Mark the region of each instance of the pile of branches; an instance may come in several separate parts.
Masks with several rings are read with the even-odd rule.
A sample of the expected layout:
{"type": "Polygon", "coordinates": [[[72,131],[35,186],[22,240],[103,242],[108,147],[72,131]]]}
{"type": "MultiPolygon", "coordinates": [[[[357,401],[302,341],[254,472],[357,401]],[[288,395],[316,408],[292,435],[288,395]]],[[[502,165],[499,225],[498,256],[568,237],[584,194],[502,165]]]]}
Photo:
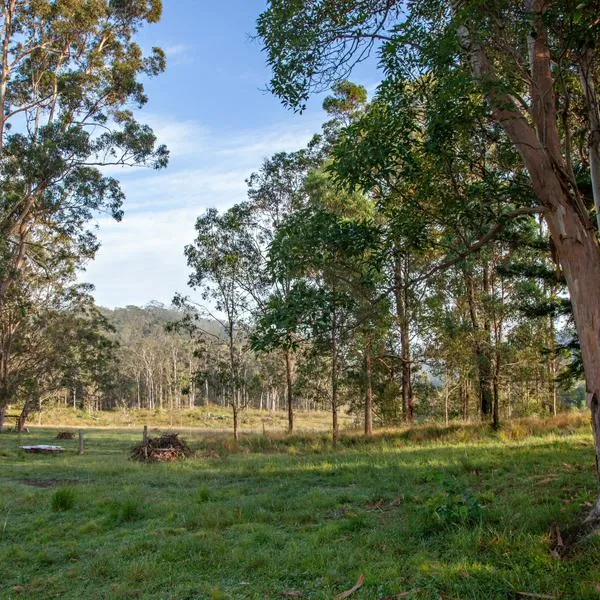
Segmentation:
{"type": "Polygon", "coordinates": [[[177,433],[172,433],[168,434],[164,434],[157,438],[148,438],[146,442],[143,442],[135,446],[132,451],[131,458],[135,460],[159,462],[169,462],[192,456],[193,452],[185,442],[185,441],[179,438],[177,433]]]}
{"type": "Polygon", "coordinates": [[[64,440],[67,439],[73,439],[76,437],[75,436],[74,432],[70,431],[62,431],[57,433],[56,439],[64,440]]]}

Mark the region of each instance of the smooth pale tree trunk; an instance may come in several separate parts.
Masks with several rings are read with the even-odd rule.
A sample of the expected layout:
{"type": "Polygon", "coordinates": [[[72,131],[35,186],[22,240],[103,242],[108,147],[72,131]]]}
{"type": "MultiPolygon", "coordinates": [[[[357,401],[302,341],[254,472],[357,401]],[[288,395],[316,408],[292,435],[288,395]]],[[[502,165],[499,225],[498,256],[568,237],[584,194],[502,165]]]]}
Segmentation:
{"type": "Polygon", "coordinates": [[[287,397],[288,425],[288,434],[292,434],[294,427],[293,397],[293,387],[294,367],[292,353],[289,350],[284,352],[285,360],[286,379],[287,397]]]}
{"type": "MultiPolygon", "coordinates": [[[[473,78],[485,81],[485,90],[495,120],[505,131],[519,152],[529,173],[532,187],[541,207],[569,290],[575,323],[579,337],[595,440],[596,469],[599,473],[600,459],[600,251],[595,227],[579,197],[573,191],[575,182],[570,180],[561,147],[557,116],[551,55],[543,15],[548,3],[543,0],[526,0],[525,6],[534,34],[531,70],[531,89],[533,127],[523,116],[512,98],[502,90],[484,46],[471,40],[469,29],[465,25],[459,26],[458,33],[462,46],[469,52],[473,78]]],[[[597,522],[600,518],[600,499],[588,519],[597,522]]]]}
{"type": "Polygon", "coordinates": [[[370,337],[368,338],[365,347],[365,366],[366,388],[364,424],[364,434],[369,437],[373,432],[373,418],[372,414],[373,404],[372,375],[372,350],[370,337]]]}

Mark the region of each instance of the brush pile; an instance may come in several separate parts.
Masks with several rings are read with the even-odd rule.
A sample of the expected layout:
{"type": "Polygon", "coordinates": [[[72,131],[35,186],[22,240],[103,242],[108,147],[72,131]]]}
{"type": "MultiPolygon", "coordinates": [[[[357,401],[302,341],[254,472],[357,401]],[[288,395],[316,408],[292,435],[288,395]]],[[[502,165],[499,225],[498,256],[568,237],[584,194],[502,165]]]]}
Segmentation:
{"type": "Polygon", "coordinates": [[[193,452],[185,442],[179,438],[177,433],[171,433],[169,434],[164,434],[157,438],[149,438],[145,443],[143,442],[135,446],[130,457],[135,460],[158,462],[170,462],[192,456],[193,452]]]}
{"type": "Polygon", "coordinates": [[[71,431],[62,431],[57,433],[56,439],[62,440],[66,440],[75,439],[75,433],[71,431]]]}

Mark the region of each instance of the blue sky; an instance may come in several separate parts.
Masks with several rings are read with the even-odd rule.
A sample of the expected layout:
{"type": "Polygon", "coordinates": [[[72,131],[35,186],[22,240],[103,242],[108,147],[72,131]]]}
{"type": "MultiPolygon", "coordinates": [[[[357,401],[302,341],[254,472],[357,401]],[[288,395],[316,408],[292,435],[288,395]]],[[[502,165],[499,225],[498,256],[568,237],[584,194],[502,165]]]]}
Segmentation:
{"type": "MultiPolygon", "coordinates": [[[[94,284],[97,303],[104,306],[144,305],[153,300],[169,304],[176,291],[187,293],[188,271],[183,254],[183,247],[193,240],[195,218],[210,206],[224,209],[246,198],[246,177],[260,167],[262,160],[279,151],[292,151],[302,147],[319,128],[325,118],[320,107],[323,98],[314,98],[302,116],[285,109],[276,98],[263,91],[270,74],[259,41],[250,40],[256,19],[267,3],[261,0],[229,0],[225,2],[202,0],[165,0],[162,21],[142,31],[138,38],[143,47],[161,46],[167,52],[168,66],[166,73],[146,83],[149,100],[139,118],[153,127],[161,143],[166,143],[172,153],[169,168],[159,172],[142,169],[122,169],[111,173],[120,179],[126,194],[125,216],[121,224],[102,217],[97,220],[98,235],[102,244],[95,261],[89,264],[81,279],[94,284]]],[[[376,82],[375,69],[365,64],[352,80],[372,88],[376,82]]]]}

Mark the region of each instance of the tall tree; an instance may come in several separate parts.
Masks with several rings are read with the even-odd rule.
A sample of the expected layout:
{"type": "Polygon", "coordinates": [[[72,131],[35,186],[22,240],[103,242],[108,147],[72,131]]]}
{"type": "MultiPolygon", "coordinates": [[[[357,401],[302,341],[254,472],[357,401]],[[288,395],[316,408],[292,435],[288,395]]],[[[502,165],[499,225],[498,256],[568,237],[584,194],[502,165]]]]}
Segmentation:
{"type": "MultiPolygon", "coordinates": [[[[260,170],[252,174],[248,180],[248,190],[249,204],[253,213],[258,247],[263,249],[263,261],[255,266],[264,273],[270,285],[271,304],[278,302],[286,303],[286,299],[291,293],[294,281],[289,273],[276,278],[268,275],[268,249],[278,229],[289,215],[302,208],[306,201],[304,184],[307,174],[317,163],[316,151],[313,145],[308,148],[292,153],[278,153],[264,162],[260,170]]],[[[254,348],[268,351],[279,350],[283,356],[286,378],[286,389],[288,416],[288,433],[292,434],[294,427],[294,384],[296,368],[296,348],[295,331],[291,328],[287,334],[276,339],[271,337],[262,344],[254,335],[254,348]]],[[[261,301],[259,308],[259,318],[264,309],[269,310],[261,301]]]]}
{"type": "Polygon", "coordinates": [[[257,284],[254,280],[256,265],[260,263],[259,249],[255,244],[254,238],[250,235],[252,214],[247,205],[237,205],[220,215],[215,209],[210,209],[196,221],[196,240],[185,248],[188,265],[192,270],[189,280],[190,287],[201,291],[205,311],[222,326],[227,341],[228,357],[227,380],[234,425],[234,439],[238,437],[238,412],[245,405],[243,356],[248,340],[247,321],[251,312],[257,284]]]}
{"type": "MultiPolygon", "coordinates": [[[[362,0],[350,3],[339,0],[311,0],[300,4],[290,0],[273,0],[258,20],[258,30],[265,43],[273,73],[271,89],[293,108],[302,108],[310,92],[346,75],[349,68],[376,44],[381,44],[382,66],[393,76],[408,77],[423,72],[445,82],[448,118],[467,94],[477,94],[487,102],[487,118],[505,133],[520,155],[537,203],[533,208],[543,213],[571,296],[575,323],[578,331],[594,427],[597,465],[600,470],[600,327],[600,300],[588,291],[600,288],[600,250],[595,224],[586,205],[583,190],[575,173],[574,135],[568,124],[560,120],[567,102],[573,107],[575,98],[588,112],[581,118],[585,135],[580,139],[589,145],[589,159],[580,161],[591,187],[596,206],[600,206],[598,158],[598,58],[596,50],[600,34],[594,2],[558,2],[550,0],[524,0],[516,3],[442,2],[403,3],[398,0],[362,0]],[[572,72],[580,73],[580,86],[560,87],[572,72]]],[[[600,500],[592,517],[600,520],[600,500]]]]}
{"type": "MultiPolygon", "coordinates": [[[[140,77],[158,75],[165,67],[164,53],[156,47],[147,58],[133,38],[141,25],[158,21],[161,14],[161,0],[73,2],[69,0],[7,0],[0,6],[0,40],[2,67],[0,74],[0,319],[6,308],[7,296],[13,286],[20,287],[29,263],[62,260],[79,263],[92,257],[97,247],[95,236],[88,224],[96,210],[108,211],[117,219],[121,219],[123,194],[116,179],[107,175],[101,168],[108,165],[143,165],[158,168],[165,166],[169,154],[163,146],[156,147],[156,139],[150,128],[137,122],[129,107],[144,105],[146,98],[140,77]]],[[[0,408],[7,404],[10,391],[0,386],[0,408]]],[[[0,363],[11,361],[5,345],[0,351],[0,363]]]]}

